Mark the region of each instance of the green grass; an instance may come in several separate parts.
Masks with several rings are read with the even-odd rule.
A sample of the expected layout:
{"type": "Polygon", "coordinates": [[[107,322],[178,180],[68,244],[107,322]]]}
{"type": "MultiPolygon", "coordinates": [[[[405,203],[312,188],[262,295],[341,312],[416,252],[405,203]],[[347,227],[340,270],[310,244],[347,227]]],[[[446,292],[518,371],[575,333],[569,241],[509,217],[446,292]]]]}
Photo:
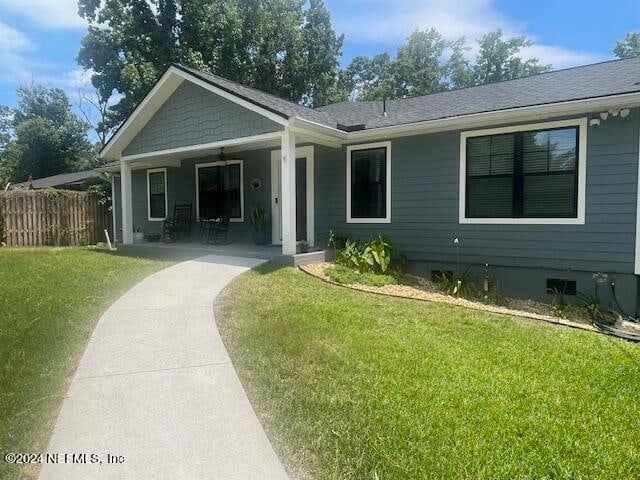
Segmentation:
{"type": "Polygon", "coordinates": [[[599,334],[477,311],[450,305],[385,297],[332,286],[291,268],[264,267],[240,277],[220,296],[216,317],[237,370],[274,446],[289,469],[304,479],[551,479],[640,478],[640,346],[599,334]]]}
{"type": "Polygon", "coordinates": [[[332,265],[326,269],[325,274],[333,281],[343,284],[358,284],[378,287],[397,283],[397,280],[393,276],[389,275],[366,272],[362,273],[356,270],[340,265],[332,265]]]}
{"type": "MultiPolygon", "coordinates": [[[[13,452],[43,452],[51,432],[61,402],[86,344],[101,313],[121,294],[150,273],[171,264],[167,261],[121,256],[103,252],[77,248],[0,249],[0,453],[13,452]]],[[[6,464],[0,457],[0,478],[16,478],[18,474],[9,470],[16,467],[6,464]]],[[[37,469],[29,468],[19,474],[35,475],[37,469]]]]}

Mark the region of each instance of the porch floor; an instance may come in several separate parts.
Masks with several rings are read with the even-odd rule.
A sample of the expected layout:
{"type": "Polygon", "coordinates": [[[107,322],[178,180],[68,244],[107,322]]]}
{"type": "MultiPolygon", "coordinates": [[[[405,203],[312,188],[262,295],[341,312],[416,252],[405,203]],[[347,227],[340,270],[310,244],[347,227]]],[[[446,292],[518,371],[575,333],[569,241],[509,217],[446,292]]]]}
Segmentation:
{"type": "Polygon", "coordinates": [[[119,244],[117,247],[119,251],[130,252],[145,252],[171,255],[173,253],[180,255],[188,255],[192,253],[195,255],[218,255],[262,259],[270,261],[277,257],[282,255],[281,245],[271,245],[259,246],[248,243],[232,243],[224,245],[215,245],[203,244],[196,242],[178,242],[174,243],[154,242],[145,242],[137,244],[119,244]]]}

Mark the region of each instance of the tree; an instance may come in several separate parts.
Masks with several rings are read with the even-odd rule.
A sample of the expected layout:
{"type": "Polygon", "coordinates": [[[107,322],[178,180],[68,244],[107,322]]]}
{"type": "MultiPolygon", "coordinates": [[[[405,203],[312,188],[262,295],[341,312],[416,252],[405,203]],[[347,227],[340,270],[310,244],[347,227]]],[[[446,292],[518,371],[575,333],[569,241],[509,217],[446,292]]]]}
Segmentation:
{"type": "Polygon", "coordinates": [[[434,28],[423,31],[415,31],[409,37],[406,44],[402,45],[398,48],[396,63],[397,79],[396,96],[410,96],[423,95],[439,91],[445,88],[444,78],[446,67],[441,66],[440,62],[445,50],[450,45],[434,28]]]}
{"type": "Polygon", "coordinates": [[[92,147],[85,136],[89,126],[73,113],[66,94],[60,89],[49,89],[37,86],[18,88],[19,103],[11,115],[11,132],[7,143],[1,154],[0,178],[9,178],[13,181],[26,181],[30,175],[37,178],[88,168],[93,165],[95,158],[92,147]]]}
{"type": "Polygon", "coordinates": [[[351,96],[358,100],[378,100],[384,98],[397,98],[429,94],[451,88],[458,88],[510,79],[547,71],[551,66],[540,64],[537,59],[524,60],[520,56],[522,49],[533,44],[524,37],[515,37],[504,40],[501,30],[487,34],[478,40],[479,52],[474,65],[465,57],[469,48],[464,37],[453,41],[446,41],[434,28],[422,31],[416,31],[409,36],[406,43],[398,47],[395,59],[386,53],[378,54],[370,58],[365,56],[355,57],[346,69],[341,81],[345,88],[350,87],[351,96]],[[449,59],[444,57],[449,52],[449,59]]]}
{"type": "Polygon", "coordinates": [[[450,43],[451,54],[445,68],[447,79],[447,85],[451,88],[461,88],[474,85],[475,81],[472,64],[466,57],[466,52],[471,48],[466,45],[466,39],[463,37],[450,43]]]}
{"type": "Polygon", "coordinates": [[[551,65],[541,65],[537,59],[524,60],[518,56],[523,48],[530,46],[534,43],[523,36],[514,37],[504,40],[502,31],[499,29],[483,36],[478,42],[480,49],[473,68],[474,76],[474,81],[476,85],[506,80],[548,71],[551,65]]]}
{"type": "Polygon", "coordinates": [[[617,58],[627,58],[640,55],[640,32],[629,32],[623,41],[618,41],[614,47],[613,52],[617,58]]]}
{"type": "Polygon", "coordinates": [[[307,8],[305,0],[180,0],[80,0],[79,12],[90,24],[78,55],[79,64],[93,71],[92,84],[99,90],[100,98],[107,99],[116,91],[123,97],[108,109],[107,124],[111,128],[125,119],[169,66],[176,62],[207,71],[291,100],[318,105],[332,100],[337,94],[338,62],[343,40],[332,30],[330,15],[322,0],[312,0],[307,8]]]}

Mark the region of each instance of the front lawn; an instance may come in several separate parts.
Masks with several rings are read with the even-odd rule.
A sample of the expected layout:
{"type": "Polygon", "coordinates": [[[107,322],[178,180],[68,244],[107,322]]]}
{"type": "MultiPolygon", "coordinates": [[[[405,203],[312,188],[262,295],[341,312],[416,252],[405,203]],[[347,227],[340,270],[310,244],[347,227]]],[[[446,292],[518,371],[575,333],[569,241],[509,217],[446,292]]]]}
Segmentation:
{"type": "Polygon", "coordinates": [[[399,479],[448,478],[461,479],[640,478],[640,346],[598,334],[448,305],[385,297],[326,284],[298,270],[267,266],[243,275],[222,293],[216,308],[216,318],[238,373],[276,449],[289,469],[303,479],[399,479]]]}
{"type": "MultiPolygon", "coordinates": [[[[170,264],[166,261],[121,256],[78,248],[66,248],[14,249],[0,248],[0,454],[10,452],[39,453],[45,450],[60,404],[86,344],[101,313],[122,293],[149,274],[170,264]]],[[[6,464],[0,457],[0,478],[23,478],[19,475],[35,475],[37,468],[29,468],[18,473],[15,466],[6,464]]]]}

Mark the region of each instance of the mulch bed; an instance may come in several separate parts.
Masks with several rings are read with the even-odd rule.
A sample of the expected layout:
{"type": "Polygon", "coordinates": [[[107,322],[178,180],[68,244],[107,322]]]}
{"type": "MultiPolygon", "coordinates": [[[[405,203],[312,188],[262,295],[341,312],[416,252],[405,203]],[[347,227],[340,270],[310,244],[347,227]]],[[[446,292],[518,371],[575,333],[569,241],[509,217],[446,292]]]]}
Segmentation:
{"type": "Polygon", "coordinates": [[[550,323],[597,332],[598,330],[589,323],[583,323],[555,317],[551,315],[551,306],[547,304],[530,300],[509,298],[509,307],[487,304],[480,302],[449,296],[439,292],[435,284],[421,277],[411,276],[417,285],[409,285],[395,284],[378,287],[356,284],[345,285],[332,281],[324,272],[333,263],[321,262],[298,267],[305,272],[326,282],[336,285],[362,291],[384,295],[425,301],[446,303],[493,313],[545,321],[550,323]]]}

